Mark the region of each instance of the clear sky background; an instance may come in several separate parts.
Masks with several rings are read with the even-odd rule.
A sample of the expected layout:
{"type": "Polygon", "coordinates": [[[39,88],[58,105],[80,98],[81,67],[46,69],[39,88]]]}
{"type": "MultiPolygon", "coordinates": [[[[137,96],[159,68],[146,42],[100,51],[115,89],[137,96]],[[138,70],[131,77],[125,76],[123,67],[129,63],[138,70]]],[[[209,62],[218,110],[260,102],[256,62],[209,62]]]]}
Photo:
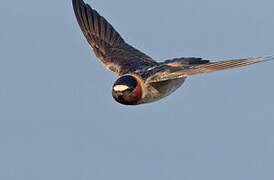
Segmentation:
{"type": "MultiPolygon", "coordinates": [[[[170,96],[160,101],[150,104],[132,107],[120,105],[113,100],[111,94],[111,87],[116,78],[114,74],[107,71],[95,57],[76,22],[70,0],[35,0],[13,1],[0,1],[0,180],[7,180],[167,180],[274,180],[274,62],[265,63],[228,71],[190,77],[180,89],[170,96]]],[[[175,0],[171,1],[163,0],[152,1],[142,0],[135,1],[123,0],[86,0],[117,29],[126,41],[158,60],[176,57],[191,56],[202,57],[213,61],[254,56],[274,55],[274,0],[268,0],[175,0]]]]}

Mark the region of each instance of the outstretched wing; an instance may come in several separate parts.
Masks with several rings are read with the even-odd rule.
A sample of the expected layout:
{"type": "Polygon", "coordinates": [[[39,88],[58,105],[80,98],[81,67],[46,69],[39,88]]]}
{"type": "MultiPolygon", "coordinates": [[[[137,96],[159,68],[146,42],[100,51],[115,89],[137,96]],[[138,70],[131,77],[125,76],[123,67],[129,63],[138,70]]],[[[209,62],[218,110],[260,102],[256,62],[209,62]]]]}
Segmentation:
{"type": "Polygon", "coordinates": [[[259,58],[252,58],[240,59],[223,61],[215,62],[209,62],[204,64],[188,65],[179,65],[177,64],[176,66],[168,63],[163,67],[158,67],[161,68],[158,72],[157,69],[153,70],[157,72],[148,79],[149,82],[154,82],[165,81],[165,80],[181,78],[193,75],[199,74],[208,73],[224,70],[240,67],[254,64],[267,61],[274,59],[274,57],[261,57],[259,58]]]}
{"type": "Polygon", "coordinates": [[[158,63],[153,60],[148,56],[126,43],[116,30],[105,20],[105,18],[99,15],[96,10],[92,9],[89,5],[84,3],[83,0],[72,0],[74,11],[79,25],[82,31],[88,42],[94,51],[96,55],[107,69],[119,75],[125,74],[148,66],[157,65],[158,63]]]}

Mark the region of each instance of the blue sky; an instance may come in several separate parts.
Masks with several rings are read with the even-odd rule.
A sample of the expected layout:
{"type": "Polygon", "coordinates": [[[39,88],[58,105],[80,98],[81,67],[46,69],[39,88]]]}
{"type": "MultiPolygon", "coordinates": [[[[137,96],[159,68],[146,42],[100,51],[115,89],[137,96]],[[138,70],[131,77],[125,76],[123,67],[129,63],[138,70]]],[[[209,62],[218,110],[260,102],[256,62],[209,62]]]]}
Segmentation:
{"type": "MultiPolygon", "coordinates": [[[[112,73],[107,71],[96,58],[87,43],[75,19],[70,0],[55,1],[51,0],[43,1],[25,0],[27,1],[0,1],[0,50],[0,179],[11,180],[19,179],[38,180],[59,179],[74,180],[104,180],[115,179],[124,180],[155,179],[159,180],[170,179],[201,180],[199,179],[221,180],[273,180],[274,176],[274,95],[273,74],[274,62],[270,62],[227,71],[190,77],[180,89],[168,97],[155,103],[132,107],[120,105],[113,100],[111,94],[111,87],[116,78],[112,73]]],[[[159,61],[170,58],[188,56],[201,57],[215,61],[236,58],[274,55],[274,10],[274,0],[238,0],[222,1],[214,0],[134,1],[118,0],[114,1],[98,0],[85,0],[111,23],[126,41],[159,61]]]]}

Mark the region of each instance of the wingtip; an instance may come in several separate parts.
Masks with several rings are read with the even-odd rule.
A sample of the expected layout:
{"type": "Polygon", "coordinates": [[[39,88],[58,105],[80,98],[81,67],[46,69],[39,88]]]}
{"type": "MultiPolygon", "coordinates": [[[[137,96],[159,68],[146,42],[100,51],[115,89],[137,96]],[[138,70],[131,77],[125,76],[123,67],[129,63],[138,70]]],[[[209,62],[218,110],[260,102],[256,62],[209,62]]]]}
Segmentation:
{"type": "Polygon", "coordinates": [[[75,6],[78,0],[72,0],[73,7],[74,6],[75,6]]]}
{"type": "Polygon", "coordinates": [[[265,62],[269,61],[274,60],[274,56],[260,56],[262,57],[250,58],[249,59],[249,60],[257,62],[265,62]]]}

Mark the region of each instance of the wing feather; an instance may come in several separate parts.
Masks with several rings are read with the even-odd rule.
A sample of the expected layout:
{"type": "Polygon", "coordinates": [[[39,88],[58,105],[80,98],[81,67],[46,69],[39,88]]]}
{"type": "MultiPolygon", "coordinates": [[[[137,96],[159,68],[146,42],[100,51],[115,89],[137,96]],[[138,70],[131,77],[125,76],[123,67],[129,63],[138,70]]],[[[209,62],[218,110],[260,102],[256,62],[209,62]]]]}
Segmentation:
{"type": "MultiPolygon", "coordinates": [[[[241,59],[231,60],[215,62],[209,62],[204,64],[194,65],[185,65],[179,66],[173,67],[175,66],[170,66],[167,64],[165,68],[161,68],[161,70],[157,72],[148,79],[149,82],[156,82],[163,81],[171,79],[182,78],[193,75],[208,73],[225,70],[241,67],[259,63],[269,61],[274,59],[273,55],[268,57],[249,58],[241,59]]],[[[154,70],[155,71],[158,69],[154,70]]]]}
{"type": "Polygon", "coordinates": [[[92,9],[89,5],[84,3],[83,0],[72,0],[74,11],[79,25],[82,31],[88,42],[94,51],[96,55],[105,66],[110,70],[119,75],[123,74],[149,66],[157,65],[158,63],[153,60],[148,56],[126,43],[117,31],[109,24],[105,18],[101,16],[96,10],[92,9]]]}

